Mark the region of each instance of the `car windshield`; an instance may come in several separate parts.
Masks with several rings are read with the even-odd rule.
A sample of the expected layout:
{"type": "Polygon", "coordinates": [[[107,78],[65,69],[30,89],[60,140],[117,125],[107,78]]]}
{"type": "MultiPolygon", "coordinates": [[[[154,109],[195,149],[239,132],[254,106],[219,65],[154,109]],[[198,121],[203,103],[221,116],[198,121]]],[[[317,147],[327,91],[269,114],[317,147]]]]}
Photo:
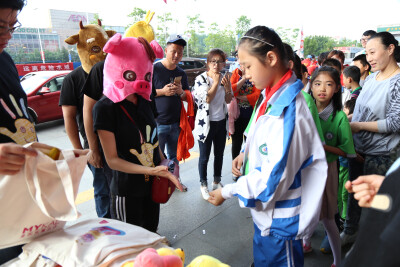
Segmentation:
{"type": "Polygon", "coordinates": [[[49,78],[46,74],[46,76],[40,75],[35,75],[28,78],[29,79],[24,79],[21,83],[22,87],[26,94],[28,94],[35,90],[49,78]]]}

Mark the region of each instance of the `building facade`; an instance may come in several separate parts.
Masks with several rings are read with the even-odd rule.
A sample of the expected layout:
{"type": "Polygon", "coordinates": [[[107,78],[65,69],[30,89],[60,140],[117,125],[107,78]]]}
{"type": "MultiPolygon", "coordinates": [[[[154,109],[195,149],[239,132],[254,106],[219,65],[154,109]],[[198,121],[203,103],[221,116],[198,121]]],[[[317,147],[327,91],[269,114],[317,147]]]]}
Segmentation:
{"type": "MultiPolygon", "coordinates": [[[[27,27],[18,29],[14,32],[13,37],[9,42],[7,50],[12,53],[16,53],[20,52],[29,53],[42,50],[47,51],[56,51],[63,48],[76,51],[76,46],[67,44],[63,41],[70,36],[78,33],[79,29],[79,23],[81,20],[84,25],[96,22],[96,14],[94,13],[49,9],[48,12],[49,17],[48,28],[33,28],[27,27]]],[[[122,26],[104,26],[105,29],[111,29],[123,34],[126,28],[122,26]]]]}
{"type": "Polygon", "coordinates": [[[378,26],[377,31],[378,32],[385,32],[383,31],[389,32],[394,35],[394,36],[400,43],[400,24],[395,24],[397,25],[384,25],[378,26]]]}

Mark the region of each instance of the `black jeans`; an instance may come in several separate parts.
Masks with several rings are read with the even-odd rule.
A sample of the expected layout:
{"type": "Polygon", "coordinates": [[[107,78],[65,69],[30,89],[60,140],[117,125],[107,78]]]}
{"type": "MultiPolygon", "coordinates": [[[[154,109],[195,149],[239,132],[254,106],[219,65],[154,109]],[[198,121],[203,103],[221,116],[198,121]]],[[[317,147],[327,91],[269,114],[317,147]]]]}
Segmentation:
{"type": "Polygon", "coordinates": [[[219,121],[210,121],[210,127],[209,132],[205,141],[204,142],[198,141],[199,145],[200,155],[198,165],[199,171],[200,181],[202,185],[207,185],[207,166],[209,159],[212,144],[214,148],[214,182],[219,183],[221,179],[221,175],[223,160],[223,155],[225,147],[226,139],[226,119],[219,121]]]}

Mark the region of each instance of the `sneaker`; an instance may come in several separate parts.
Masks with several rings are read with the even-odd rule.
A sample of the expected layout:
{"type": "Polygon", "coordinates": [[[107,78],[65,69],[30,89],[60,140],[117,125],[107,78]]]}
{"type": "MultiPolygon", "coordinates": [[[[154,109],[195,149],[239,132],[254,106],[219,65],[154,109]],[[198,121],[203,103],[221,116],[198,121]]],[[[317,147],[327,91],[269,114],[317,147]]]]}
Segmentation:
{"type": "Polygon", "coordinates": [[[311,242],[309,245],[306,245],[304,242],[303,244],[303,254],[306,254],[312,252],[313,248],[312,250],[311,242]]]}
{"type": "Polygon", "coordinates": [[[325,236],[324,240],[322,242],[320,247],[320,251],[325,254],[331,254],[332,252],[330,245],[329,240],[327,236],[325,236]]]}
{"type": "Polygon", "coordinates": [[[203,184],[200,188],[202,196],[205,200],[208,200],[210,196],[209,193],[208,186],[203,186],[203,184]]]}
{"type": "Polygon", "coordinates": [[[354,243],[356,239],[357,235],[357,232],[353,234],[349,235],[350,234],[347,234],[343,231],[340,235],[341,242],[341,246],[345,246],[345,245],[354,243]]]}
{"type": "Polygon", "coordinates": [[[223,187],[223,184],[221,182],[217,183],[214,183],[213,181],[213,187],[212,185],[213,191],[217,189],[219,189],[223,187]]]}
{"type": "Polygon", "coordinates": [[[187,192],[188,189],[187,186],[184,185],[181,181],[180,176],[178,179],[181,184],[183,188],[183,191],[181,192],[187,192]]]}

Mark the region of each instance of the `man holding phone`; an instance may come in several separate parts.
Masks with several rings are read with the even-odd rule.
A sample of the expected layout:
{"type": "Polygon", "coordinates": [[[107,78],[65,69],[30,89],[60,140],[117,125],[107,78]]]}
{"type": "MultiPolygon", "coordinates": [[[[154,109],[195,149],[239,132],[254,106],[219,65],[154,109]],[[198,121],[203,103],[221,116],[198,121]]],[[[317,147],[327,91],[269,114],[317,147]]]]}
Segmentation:
{"type": "MultiPolygon", "coordinates": [[[[177,147],[180,130],[180,118],[182,103],[182,101],[186,101],[186,95],[184,90],[189,90],[189,87],[186,73],[178,65],[182,58],[184,49],[186,42],[179,34],[171,38],[167,43],[165,50],[166,57],[162,60],[154,64],[152,84],[156,109],[158,114],[156,118],[158,135],[160,148],[164,153],[165,147],[167,150],[167,158],[173,160],[178,164],[177,155],[177,147]]],[[[188,188],[182,184],[185,192],[188,188]]]]}

